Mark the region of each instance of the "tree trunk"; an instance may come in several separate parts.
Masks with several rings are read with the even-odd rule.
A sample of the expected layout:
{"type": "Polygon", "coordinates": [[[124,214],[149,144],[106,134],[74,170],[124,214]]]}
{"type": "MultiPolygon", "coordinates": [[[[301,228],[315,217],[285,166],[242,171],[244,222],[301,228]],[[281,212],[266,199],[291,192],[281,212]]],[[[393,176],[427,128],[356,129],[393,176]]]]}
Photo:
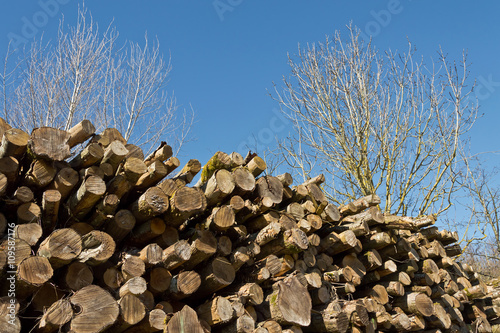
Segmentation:
{"type": "Polygon", "coordinates": [[[89,139],[93,135],[95,134],[95,128],[90,121],[85,119],[80,122],[74,126],[70,129],[68,131],[69,138],[68,138],[67,142],[70,148],[82,143],[89,139]]]}
{"type": "Polygon", "coordinates": [[[37,255],[48,258],[53,268],[58,268],[68,264],[79,256],[82,250],[82,239],[78,233],[72,229],[68,228],[64,228],[62,229],[58,229],[52,232],[40,245],[38,249],[37,255]]]}
{"type": "Polygon", "coordinates": [[[71,320],[70,329],[76,333],[86,333],[101,332],[115,323],[119,314],[119,308],[118,304],[112,296],[105,290],[95,285],[91,285],[83,288],[70,297],[70,301],[74,306],[78,306],[80,310],[71,320]],[[99,308],[99,312],[95,310],[99,308]]]}
{"type": "Polygon", "coordinates": [[[228,322],[232,319],[233,315],[233,309],[231,303],[227,299],[223,297],[218,296],[200,305],[197,309],[197,313],[200,319],[204,320],[211,326],[223,324],[228,322]]]}
{"type": "Polygon", "coordinates": [[[187,187],[183,187],[174,192],[170,202],[170,211],[165,216],[165,222],[172,227],[178,227],[188,219],[193,216],[202,212],[206,209],[207,205],[206,199],[203,193],[198,189],[187,187]]]}
{"type": "Polygon", "coordinates": [[[70,149],[71,148],[68,143],[70,136],[68,132],[54,128],[46,127],[41,127],[33,130],[27,145],[28,154],[33,158],[38,158],[47,159],[53,161],[62,161],[71,156],[70,149]]]}
{"type": "Polygon", "coordinates": [[[164,192],[158,187],[152,187],[147,190],[132,204],[131,209],[134,215],[138,222],[143,222],[149,219],[164,213],[168,210],[169,206],[169,202],[168,198],[164,192]]]}
{"type": "Polygon", "coordinates": [[[99,144],[95,143],[91,143],[86,147],[70,161],[70,166],[75,169],[80,169],[89,167],[95,165],[101,161],[104,156],[104,149],[99,144]]]}
{"type": "Polygon", "coordinates": [[[152,153],[144,159],[145,164],[148,166],[156,162],[163,162],[170,158],[173,154],[171,146],[167,145],[166,142],[161,142],[160,147],[158,148],[152,153]]]}
{"type": "Polygon", "coordinates": [[[91,176],[84,181],[78,190],[69,198],[68,203],[71,212],[75,217],[79,219],[85,217],[90,211],[101,197],[103,196],[106,191],[106,185],[102,179],[96,176],[91,176]]]}
{"type": "Polygon", "coordinates": [[[14,229],[14,237],[21,239],[27,242],[31,246],[35,246],[38,242],[42,235],[43,231],[41,226],[37,223],[27,223],[25,224],[16,225],[14,229]]]}
{"type": "Polygon", "coordinates": [[[230,262],[226,259],[222,257],[218,257],[209,262],[200,272],[201,281],[201,285],[196,294],[199,298],[215,292],[228,286],[234,281],[235,277],[235,271],[233,267],[230,262]]]}
{"type": "Polygon", "coordinates": [[[112,237],[108,234],[104,232],[100,231],[93,230],[87,234],[82,237],[82,250],[78,256],[78,260],[86,263],[91,266],[98,265],[106,261],[113,255],[116,246],[114,241],[112,237]]]}
{"type": "Polygon", "coordinates": [[[155,161],[148,165],[146,172],[142,174],[135,184],[136,188],[139,190],[144,190],[150,187],[154,186],[162,180],[167,174],[167,169],[165,165],[160,161],[155,161]]]}
{"type": "Polygon", "coordinates": [[[108,220],[108,222],[105,226],[105,232],[111,236],[115,241],[116,243],[120,243],[133,229],[136,224],[136,220],[133,214],[129,210],[123,209],[117,212],[112,218],[108,220]]]}
{"type": "Polygon", "coordinates": [[[165,268],[171,271],[186,262],[191,258],[191,248],[186,240],[179,240],[179,241],[164,250],[163,249],[163,254],[162,261],[165,268]]]}
{"type": "Polygon", "coordinates": [[[182,309],[181,311],[175,313],[168,323],[164,333],[181,333],[179,332],[188,333],[204,333],[203,329],[199,321],[196,313],[193,309],[186,305],[182,309]]]}
{"type": "Polygon", "coordinates": [[[223,201],[224,198],[231,194],[235,187],[235,181],[233,175],[228,171],[224,169],[216,170],[211,177],[207,182],[204,191],[208,206],[212,206],[223,201]]]}
{"type": "Polygon", "coordinates": [[[49,333],[61,331],[62,327],[71,320],[74,314],[71,305],[70,301],[66,299],[61,299],[52,304],[46,311],[43,315],[38,326],[39,328],[38,332],[49,333]]]}
{"type": "Polygon", "coordinates": [[[273,292],[269,297],[269,303],[271,315],[278,323],[291,325],[296,324],[302,326],[309,326],[311,322],[311,316],[312,302],[307,289],[293,276],[273,285],[273,292]]]}
{"type": "Polygon", "coordinates": [[[12,156],[18,160],[23,156],[26,151],[28,142],[30,137],[27,133],[19,129],[11,128],[4,132],[1,140],[0,149],[0,158],[12,156]]]}
{"type": "Polygon", "coordinates": [[[340,213],[344,216],[357,214],[370,207],[375,206],[381,203],[380,196],[379,198],[376,194],[372,194],[361,198],[339,208],[340,213]]]}
{"type": "Polygon", "coordinates": [[[48,259],[40,256],[31,256],[21,261],[17,268],[17,277],[15,293],[16,297],[21,300],[25,299],[50,279],[53,277],[53,269],[50,264],[48,259]]]}
{"type": "Polygon", "coordinates": [[[271,199],[273,204],[277,204],[281,203],[283,195],[283,186],[281,182],[275,177],[269,176],[259,178],[256,182],[256,188],[255,190],[258,197],[263,198],[267,197],[271,199]]]}
{"type": "Polygon", "coordinates": [[[170,284],[168,297],[176,300],[180,300],[190,296],[196,292],[199,288],[202,282],[199,274],[193,271],[183,271],[172,278],[170,284]]]}
{"type": "Polygon", "coordinates": [[[31,163],[29,170],[26,173],[24,177],[24,185],[31,186],[37,189],[39,188],[43,188],[50,184],[56,175],[57,171],[52,162],[44,160],[36,160],[31,163]]]}
{"type": "Polygon", "coordinates": [[[105,163],[109,163],[112,167],[115,173],[119,165],[125,158],[128,153],[128,151],[125,147],[123,143],[118,140],[114,140],[106,148],[102,159],[101,164],[105,163]]]}
{"type": "Polygon", "coordinates": [[[191,238],[191,258],[183,265],[183,269],[190,270],[192,269],[216,253],[217,249],[217,240],[213,234],[209,231],[203,230],[196,230],[191,238]]]}
{"type": "Polygon", "coordinates": [[[408,312],[425,316],[426,317],[431,316],[434,312],[432,300],[426,295],[422,293],[411,292],[402,297],[396,298],[393,303],[394,305],[399,307],[408,312]]]}
{"type": "Polygon", "coordinates": [[[92,284],[93,280],[93,273],[89,266],[83,263],[78,262],[74,262],[67,266],[62,276],[61,284],[72,291],[76,291],[81,289],[92,284]]]}
{"type": "Polygon", "coordinates": [[[62,197],[58,190],[47,190],[43,192],[42,203],[42,211],[43,209],[42,218],[42,224],[45,230],[49,231],[53,230],[56,225],[58,219],[59,209],[60,204],[62,197]]]}

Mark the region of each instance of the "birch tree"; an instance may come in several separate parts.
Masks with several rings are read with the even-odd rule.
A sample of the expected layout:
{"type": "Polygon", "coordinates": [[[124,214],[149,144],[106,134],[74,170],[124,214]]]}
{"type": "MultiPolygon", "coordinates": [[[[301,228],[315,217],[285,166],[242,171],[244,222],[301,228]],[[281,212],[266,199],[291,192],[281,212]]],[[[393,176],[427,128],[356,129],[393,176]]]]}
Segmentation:
{"type": "Polygon", "coordinates": [[[101,31],[85,8],[79,8],[76,25],[68,25],[61,20],[56,40],[46,43],[42,40],[35,41],[19,52],[23,55],[13,63],[6,57],[1,83],[3,116],[10,123],[29,132],[35,127],[48,126],[67,129],[83,119],[90,119],[99,130],[109,127],[117,128],[129,142],[149,147],[154,146],[158,140],[168,140],[170,144],[179,148],[187,137],[192,121],[192,112],[178,109],[174,95],[168,93],[167,84],[171,68],[170,61],[162,56],[158,41],[151,42],[145,34],[144,43],[127,42],[123,45],[118,44],[118,32],[111,25],[101,31]]]}
{"type": "Polygon", "coordinates": [[[450,198],[457,189],[456,174],[458,152],[477,116],[477,103],[471,96],[474,84],[469,77],[468,64],[465,53],[460,61],[450,61],[440,49],[434,61],[427,62],[417,57],[415,48],[409,42],[407,52],[389,51],[381,52],[369,41],[362,40],[359,29],[348,26],[348,38],[344,40],[338,31],[324,42],[299,47],[297,55],[289,57],[290,75],[283,78],[281,85],[275,85],[273,97],[293,124],[293,132],[285,139],[280,141],[278,153],[294,171],[297,177],[307,179],[311,174],[324,173],[328,180],[325,187],[332,199],[339,203],[374,193],[384,198],[382,209],[387,213],[416,215],[442,212],[450,206],[450,198]]]}

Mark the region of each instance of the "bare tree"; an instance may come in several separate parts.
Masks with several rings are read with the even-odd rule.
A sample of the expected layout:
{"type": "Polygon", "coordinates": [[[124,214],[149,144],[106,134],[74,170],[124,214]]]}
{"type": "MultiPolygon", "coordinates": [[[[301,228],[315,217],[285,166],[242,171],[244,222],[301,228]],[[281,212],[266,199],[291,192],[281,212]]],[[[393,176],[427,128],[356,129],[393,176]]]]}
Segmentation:
{"type": "Polygon", "coordinates": [[[165,60],[160,51],[158,42],[150,43],[146,34],[144,46],[130,41],[122,46],[117,45],[118,33],[110,24],[102,33],[85,8],[79,8],[76,25],[67,27],[61,20],[56,41],[49,43],[37,40],[23,50],[21,59],[12,66],[5,62],[2,88],[4,115],[12,125],[29,131],[35,127],[48,126],[67,129],[83,119],[90,119],[98,129],[116,127],[128,141],[152,147],[160,139],[167,140],[178,149],[186,138],[192,122],[192,112],[178,110],[174,96],[167,93],[166,85],[171,68],[170,62],[165,60]]]}
{"type": "Polygon", "coordinates": [[[461,196],[458,196],[456,201],[460,209],[460,216],[469,216],[466,219],[458,217],[445,219],[448,223],[448,228],[456,230],[462,236],[460,242],[463,252],[465,258],[474,258],[479,261],[498,262],[500,259],[500,186],[496,181],[498,174],[498,168],[488,169],[485,165],[486,159],[483,154],[465,158],[463,170],[459,175],[458,180],[462,187],[461,196]]]}
{"type": "Polygon", "coordinates": [[[296,57],[289,56],[290,76],[284,77],[282,86],[275,86],[273,97],[293,124],[293,134],[279,142],[279,153],[299,177],[306,178],[313,172],[327,175],[327,189],[332,199],[340,203],[375,192],[385,198],[383,210],[396,214],[440,213],[448,208],[450,196],[457,188],[455,171],[458,162],[457,154],[477,116],[477,102],[469,98],[474,86],[469,82],[466,55],[458,62],[450,62],[441,50],[438,60],[429,64],[415,58],[416,49],[409,43],[407,52],[388,51],[381,53],[368,41],[361,40],[359,29],[349,26],[349,40],[343,40],[338,30],[332,39],[327,37],[326,42],[299,47],[296,57]]]}

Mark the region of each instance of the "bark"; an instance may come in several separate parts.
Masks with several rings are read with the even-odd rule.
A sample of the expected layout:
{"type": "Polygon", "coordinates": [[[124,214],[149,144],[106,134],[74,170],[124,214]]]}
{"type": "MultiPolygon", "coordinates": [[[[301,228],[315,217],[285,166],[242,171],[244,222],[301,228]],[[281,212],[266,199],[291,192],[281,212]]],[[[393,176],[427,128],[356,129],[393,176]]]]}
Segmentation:
{"type": "Polygon", "coordinates": [[[184,166],[173,179],[179,184],[179,187],[184,186],[190,183],[196,175],[201,169],[201,164],[198,160],[194,159],[190,159],[184,166]]]}
{"type": "Polygon", "coordinates": [[[233,315],[233,309],[231,303],[227,299],[223,297],[218,296],[200,305],[197,309],[197,313],[200,319],[204,320],[211,326],[223,324],[228,322],[232,319],[233,315]]]}
{"type": "Polygon", "coordinates": [[[233,267],[230,262],[226,259],[222,257],[217,257],[209,262],[200,272],[201,281],[201,285],[197,292],[198,297],[202,297],[222,289],[228,286],[234,281],[235,277],[235,271],[233,267]]]}
{"type": "Polygon", "coordinates": [[[95,134],[95,128],[90,121],[85,119],[80,122],[68,130],[68,134],[69,136],[67,142],[70,148],[82,143],[89,139],[93,135],[95,134]]]}
{"type": "Polygon", "coordinates": [[[167,167],[160,161],[155,161],[147,166],[146,172],[141,175],[138,179],[135,184],[136,188],[140,190],[144,190],[150,187],[157,185],[167,174],[167,167]]]}
{"type": "Polygon", "coordinates": [[[396,298],[393,303],[394,305],[399,307],[408,312],[421,315],[426,317],[432,315],[434,311],[433,307],[433,303],[431,299],[426,295],[422,293],[412,292],[402,297],[396,298]]]}
{"type": "Polygon", "coordinates": [[[183,266],[184,269],[188,270],[192,269],[216,253],[217,249],[217,240],[213,234],[209,231],[203,230],[196,230],[191,239],[191,257],[183,266]]]}
{"type": "Polygon", "coordinates": [[[172,157],[172,150],[171,146],[167,145],[166,142],[161,142],[160,146],[157,149],[144,159],[145,164],[148,166],[156,162],[163,162],[172,157]]]}
{"type": "Polygon", "coordinates": [[[112,237],[116,243],[120,243],[133,229],[136,224],[136,219],[131,211],[124,209],[117,212],[108,222],[105,226],[104,231],[112,237]]]}
{"type": "Polygon", "coordinates": [[[47,190],[43,192],[42,201],[42,224],[45,230],[53,230],[56,225],[58,219],[59,209],[60,204],[62,197],[58,190],[47,190]]]}
{"type": "Polygon", "coordinates": [[[27,186],[33,187],[37,189],[39,188],[43,188],[50,184],[56,175],[57,171],[52,162],[44,160],[34,160],[31,164],[29,169],[24,176],[24,184],[27,186]]]}
{"type": "Polygon", "coordinates": [[[106,191],[106,185],[102,179],[95,176],[91,176],[83,182],[79,189],[69,198],[68,203],[69,208],[71,212],[75,217],[79,219],[85,217],[90,211],[101,197],[103,196],[106,191]]]}
{"type": "Polygon", "coordinates": [[[128,241],[132,244],[142,246],[145,244],[151,242],[155,238],[163,234],[166,228],[164,221],[160,218],[156,217],[149,220],[135,227],[128,241]]]}
{"type": "Polygon", "coordinates": [[[221,202],[226,197],[231,194],[235,187],[235,181],[233,175],[228,170],[222,169],[214,172],[207,182],[204,191],[208,206],[212,206],[216,204],[221,202]]]}
{"type": "Polygon", "coordinates": [[[345,216],[348,215],[352,215],[357,214],[370,207],[373,206],[379,205],[381,201],[380,198],[376,194],[372,194],[361,198],[339,208],[340,213],[345,216]]]}
{"type": "Polygon", "coordinates": [[[165,222],[172,227],[178,227],[188,219],[193,216],[202,212],[206,209],[207,205],[206,199],[203,193],[198,189],[187,187],[182,187],[175,192],[170,200],[170,209],[165,216],[165,222]]]}
{"type": "Polygon", "coordinates": [[[19,129],[15,129],[11,128],[4,132],[1,140],[0,149],[0,158],[12,156],[18,160],[23,156],[26,151],[28,142],[30,137],[27,133],[19,129]]]}
{"type": "Polygon", "coordinates": [[[89,167],[97,164],[101,161],[104,156],[104,150],[101,145],[95,143],[91,143],[86,147],[70,161],[70,166],[75,169],[80,169],[89,167]]]}
{"type": "Polygon", "coordinates": [[[202,282],[199,274],[194,271],[183,271],[177,275],[173,276],[170,283],[168,297],[169,297],[175,300],[180,300],[190,296],[196,292],[200,287],[202,282]]]}

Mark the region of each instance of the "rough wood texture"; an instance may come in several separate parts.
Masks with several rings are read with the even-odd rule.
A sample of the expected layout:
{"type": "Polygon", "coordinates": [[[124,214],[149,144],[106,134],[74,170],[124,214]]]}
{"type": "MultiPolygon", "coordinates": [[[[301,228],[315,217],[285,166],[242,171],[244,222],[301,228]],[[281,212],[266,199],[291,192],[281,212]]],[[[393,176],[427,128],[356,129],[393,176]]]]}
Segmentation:
{"type": "Polygon", "coordinates": [[[278,323],[291,325],[296,324],[302,326],[308,326],[311,322],[311,315],[312,303],[307,289],[293,276],[273,285],[273,292],[269,297],[269,304],[271,315],[278,323]]]}
{"type": "Polygon", "coordinates": [[[109,163],[112,167],[114,172],[117,170],[118,166],[124,159],[128,153],[128,151],[120,140],[115,140],[110,143],[106,148],[102,159],[101,164],[105,163],[109,163]]]}
{"type": "Polygon", "coordinates": [[[106,290],[94,285],[90,285],[76,292],[70,299],[71,304],[80,308],[80,311],[71,319],[70,327],[73,332],[85,333],[89,332],[100,332],[114,324],[118,317],[119,313],[119,307],[117,302],[106,290]],[[95,310],[99,308],[99,312],[95,310]]]}
{"type": "Polygon", "coordinates": [[[86,216],[97,202],[104,194],[106,191],[106,185],[102,179],[96,176],[91,176],[84,181],[80,187],[69,199],[68,203],[72,213],[76,218],[82,218],[86,216]]]}
{"type": "Polygon", "coordinates": [[[186,305],[180,311],[175,313],[168,323],[165,332],[168,333],[188,332],[191,333],[205,333],[199,321],[196,313],[193,309],[186,305]]]}
{"type": "Polygon", "coordinates": [[[44,160],[36,160],[31,163],[30,167],[24,176],[24,184],[36,188],[43,188],[50,184],[56,175],[57,171],[52,162],[44,160]]]}
{"type": "MultiPolygon", "coordinates": [[[[127,142],[115,128],[92,137],[87,147],[76,147],[94,132],[88,121],[78,124],[67,133],[47,129],[35,131],[27,151],[29,136],[24,132],[11,129],[0,122],[3,143],[0,148],[0,194],[4,203],[0,208],[0,233],[4,238],[0,246],[0,272],[5,278],[14,274],[17,300],[13,310],[12,331],[29,331],[37,324],[37,331],[177,332],[188,327],[192,331],[272,333],[277,332],[360,332],[413,331],[446,332],[491,331],[491,323],[500,322],[499,297],[487,295],[487,287],[469,266],[455,262],[452,257],[461,253],[457,234],[432,226],[436,220],[433,215],[414,218],[380,213],[380,199],[374,194],[339,207],[328,202],[320,186],[326,180],[322,174],[294,187],[290,174],[257,177],[264,172],[265,162],[252,152],[244,158],[239,154],[218,152],[203,166],[202,179],[195,186],[189,185],[202,168],[198,160],[190,159],[174,177],[164,178],[181,164],[178,158],[171,156],[171,149],[165,142],[146,158],[140,148],[127,142]],[[36,140],[51,133],[65,138],[62,149],[51,153],[64,153],[65,147],[75,147],[75,157],[67,163],[38,150],[47,142],[36,140]],[[11,263],[19,267],[13,274],[11,263]]],[[[9,303],[0,298],[0,324],[7,323],[9,303]]],[[[7,279],[1,290],[7,293],[10,283],[7,279]]]]}
{"type": "Polygon", "coordinates": [[[0,146],[0,158],[8,157],[11,156],[19,160],[23,155],[26,151],[27,146],[30,136],[25,132],[19,129],[13,128],[6,130],[3,134],[0,146]]]}
{"type": "Polygon", "coordinates": [[[78,257],[82,250],[82,239],[78,233],[72,229],[68,228],[61,229],[58,229],[53,232],[40,244],[37,255],[48,258],[54,268],[58,268],[67,264],[78,257]]]}
{"type": "Polygon", "coordinates": [[[30,138],[27,144],[28,154],[32,156],[32,158],[40,158],[55,161],[62,161],[71,156],[70,147],[68,143],[69,133],[65,131],[48,127],[40,127],[42,128],[37,128],[32,131],[30,138]]]}
{"type": "Polygon", "coordinates": [[[201,279],[199,274],[193,271],[184,271],[173,277],[172,277],[169,289],[169,297],[178,300],[185,298],[195,293],[199,288],[201,284],[201,279]]]}
{"type": "Polygon", "coordinates": [[[91,143],[86,147],[70,161],[70,166],[77,169],[86,168],[96,164],[100,162],[104,155],[104,150],[101,145],[95,143],[91,143]]]}
{"type": "Polygon", "coordinates": [[[59,300],[52,304],[47,310],[42,317],[38,326],[40,332],[55,332],[61,330],[62,326],[69,322],[72,318],[74,314],[69,300],[65,299],[63,300],[59,300]]]}
{"type": "Polygon", "coordinates": [[[170,201],[170,211],[166,214],[165,219],[166,223],[171,226],[177,227],[194,215],[200,213],[205,210],[207,205],[205,195],[199,190],[188,187],[182,187],[176,191],[170,201]]]}
{"type": "Polygon", "coordinates": [[[69,146],[71,148],[86,141],[88,139],[95,133],[95,128],[90,121],[85,119],[80,122],[68,130],[69,139],[68,137],[67,143],[69,146]]]}

